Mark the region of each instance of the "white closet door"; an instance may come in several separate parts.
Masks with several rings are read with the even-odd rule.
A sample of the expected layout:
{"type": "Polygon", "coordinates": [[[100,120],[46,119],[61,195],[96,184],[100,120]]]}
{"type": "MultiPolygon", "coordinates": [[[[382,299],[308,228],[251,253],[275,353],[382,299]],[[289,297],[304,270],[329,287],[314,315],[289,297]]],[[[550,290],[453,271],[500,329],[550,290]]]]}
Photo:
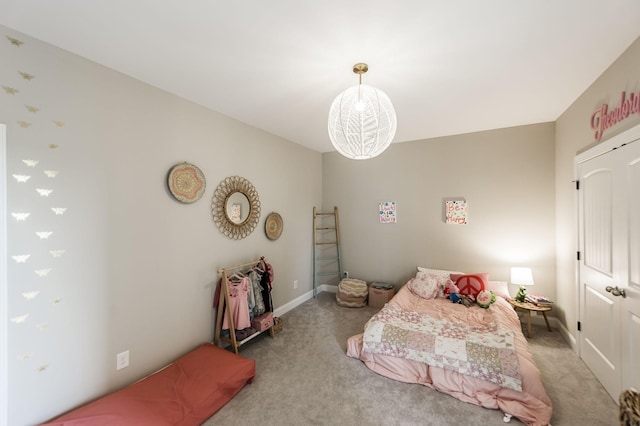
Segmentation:
{"type": "Polygon", "coordinates": [[[640,267],[640,233],[639,229],[640,211],[640,142],[627,141],[614,149],[578,164],[579,192],[579,235],[581,258],[579,265],[580,318],[581,322],[580,343],[581,356],[615,401],[623,388],[638,387],[640,375],[637,365],[640,358],[640,302],[640,267]]]}
{"type": "Polygon", "coordinates": [[[607,286],[618,285],[620,281],[620,272],[625,267],[619,263],[624,260],[624,256],[614,251],[614,235],[620,235],[623,230],[617,229],[624,224],[619,216],[621,211],[614,208],[614,188],[620,185],[610,158],[608,154],[594,158],[580,165],[579,184],[579,199],[581,258],[579,271],[581,323],[580,344],[581,357],[614,399],[621,391],[620,314],[620,298],[614,296],[606,291],[607,286]]]}
{"type": "Polygon", "coordinates": [[[621,326],[622,342],[622,383],[623,389],[632,389],[640,392],[640,140],[619,150],[624,160],[625,176],[627,183],[627,202],[628,209],[627,216],[629,229],[628,234],[628,280],[625,290],[626,296],[622,301],[622,322],[621,326]]]}

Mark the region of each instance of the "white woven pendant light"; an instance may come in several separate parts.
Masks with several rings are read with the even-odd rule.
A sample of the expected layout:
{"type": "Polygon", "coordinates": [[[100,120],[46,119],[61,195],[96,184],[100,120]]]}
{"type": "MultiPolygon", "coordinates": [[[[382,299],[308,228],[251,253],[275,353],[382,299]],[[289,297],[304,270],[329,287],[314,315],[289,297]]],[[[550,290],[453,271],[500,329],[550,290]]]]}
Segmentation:
{"type": "Polygon", "coordinates": [[[361,84],[362,76],[368,69],[367,64],[359,63],[353,66],[353,72],[359,75],[359,84],[346,90],[336,97],[332,104],[329,112],[328,129],[331,142],[339,153],[351,159],[369,159],[377,156],[383,152],[390,144],[395,135],[397,123],[395,110],[389,98],[384,92],[373,87],[361,84]]]}

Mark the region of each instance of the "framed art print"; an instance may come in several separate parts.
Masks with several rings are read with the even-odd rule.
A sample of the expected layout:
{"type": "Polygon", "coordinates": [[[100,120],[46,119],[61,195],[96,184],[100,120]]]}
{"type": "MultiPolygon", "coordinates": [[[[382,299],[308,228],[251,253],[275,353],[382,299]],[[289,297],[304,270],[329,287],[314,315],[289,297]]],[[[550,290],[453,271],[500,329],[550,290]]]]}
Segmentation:
{"type": "Polygon", "coordinates": [[[397,219],[396,208],[396,202],[385,202],[383,203],[379,203],[379,217],[380,223],[396,223],[397,219]]]}
{"type": "Polygon", "coordinates": [[[449,200],[445,200],[445,224],[467,224],[468,206],[466,199],[451,199],[449,200]]]}

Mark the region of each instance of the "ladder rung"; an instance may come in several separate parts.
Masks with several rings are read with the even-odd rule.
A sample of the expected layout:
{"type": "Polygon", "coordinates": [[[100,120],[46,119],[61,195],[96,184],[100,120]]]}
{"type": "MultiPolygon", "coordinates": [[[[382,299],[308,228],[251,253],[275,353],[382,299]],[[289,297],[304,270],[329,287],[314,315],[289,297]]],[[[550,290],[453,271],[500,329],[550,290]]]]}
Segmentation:
{"type": "Polygon", "coordinates": [[[332,257],[318,257],[317,260],[335,260],[340,259],[336,256],[332,257]]]}
{"type": "Polygon", "coordinates": [[[316,275],[321,276],[338,275],[339,275],[339,271],[335,271],[337,272],[329,272],[319,273],[316,275]]]}
{"type": "Polygon", "coordinates": [[[335,213],[333,212],[316,212],[316,215],[335,215],[335,213]]]}
{"type": "Polygon", "coordinates": [[[335,242],[317,242],[316,245],[334,245],[338,243],[334,241],[335,242]]]}
{"type": "Polygon", "coordinates": [[[333,230],[337,228],[334,227],[320,227],[316,228],[316,230],[333,230]]]}

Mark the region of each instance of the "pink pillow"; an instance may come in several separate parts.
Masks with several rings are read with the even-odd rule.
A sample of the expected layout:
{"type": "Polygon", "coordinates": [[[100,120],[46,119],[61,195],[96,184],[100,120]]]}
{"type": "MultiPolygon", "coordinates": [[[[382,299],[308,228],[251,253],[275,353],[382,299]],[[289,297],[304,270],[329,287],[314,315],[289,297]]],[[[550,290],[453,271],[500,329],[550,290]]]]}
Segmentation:
{"type": "Polygon", "coordinates": [[[438,295],[441,288],[439,281],[438,276],[433,274],[417,272],[419,273],[408,282],[409,289],[416,295],[425,299],[434,299],[438,295]]]}
{"type": "Polygon", "coordinates": [[[489,277],[489,273],[477,273],[473,274],[450,274],[451,279],[459,289],[460,294],[468,296],[472,296],[475,298],[479,293],[487,288],[489,277]]]}
{"type": "Polygon", "coordinates": [[[436,280],[438,284],[438,291],[437,296],[441,297],[445,296],[444,292],[447,282],[450,278],[450,274],[463,274],[462,272],[456,271],[451,271],[435,269],[428,268],[422,267],[417,267],[418,271],[416,277],[427,274],[431,278],[436,280]]]}

